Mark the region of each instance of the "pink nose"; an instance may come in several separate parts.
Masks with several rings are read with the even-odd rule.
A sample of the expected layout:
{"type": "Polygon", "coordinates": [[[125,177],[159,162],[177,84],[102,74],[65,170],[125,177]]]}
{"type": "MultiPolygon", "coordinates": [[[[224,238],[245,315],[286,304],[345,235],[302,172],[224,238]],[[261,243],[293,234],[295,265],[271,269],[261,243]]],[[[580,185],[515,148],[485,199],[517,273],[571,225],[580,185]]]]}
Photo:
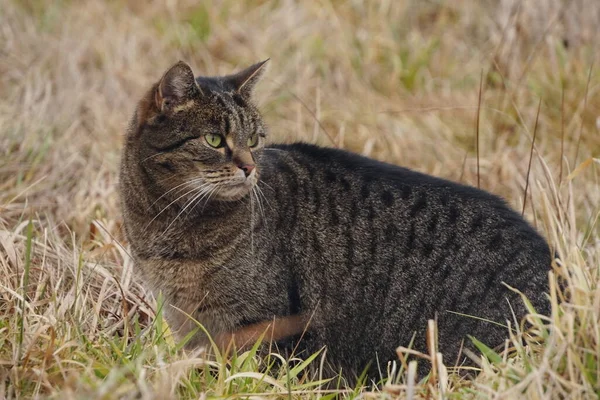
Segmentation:
{"type": "Polygon", "coordinates": [[[255,165],[253,164],[247,164],[243,165],[238,165],[238,167],[244,171],[246,177],[248,177],[253,170],[255,169],[255,165]]]}

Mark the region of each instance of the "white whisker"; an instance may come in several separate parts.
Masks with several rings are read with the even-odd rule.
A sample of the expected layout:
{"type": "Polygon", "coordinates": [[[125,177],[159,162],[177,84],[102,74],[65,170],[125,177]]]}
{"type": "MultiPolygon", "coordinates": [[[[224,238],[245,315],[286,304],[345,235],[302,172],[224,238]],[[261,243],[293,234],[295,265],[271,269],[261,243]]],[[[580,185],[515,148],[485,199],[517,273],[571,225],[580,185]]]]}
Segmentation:
{"type": "Polygon", "coordinates": [[[251,192],[256,198],[257,204],[259,208],[259,210],[262,216],[263,223],[266,225],[266,217],[262,203],[261,199],[259,196],[259,190],[257,186],[256,185],[252,188],[251,192]]]}
{"type": "MultiPolygon", "coordinates": [[[[146,225],[145,229],[161,214],[168,208],[182,198],[191,193],[195,190],[198,189],[202,189],[210,185],[210,183],[206,183],[197,187],[193,187],[193,188],[182,195],[178,197],[166,206],[152,218],[152,220],[146,225]]],[[[196,180],[191,180],[193,181],[184,182],[187,184],[191,184],[196,180]]],[[[160,197],[164,197],[165,194],[164,194],[160,197]]]]}
{"type": "Polygon", "coordinates": [[[262,198],[266,204],[266,206],[267,204],[272,211],[274,209],[268,200],[266,196],[258,184],[257,183],[256,187],[259,194],[262,198]]]}
{"type": "MultiPolygon", "coordinates": [[[[196,178],[189,181],[186,181],[178,185],[164,193],[153,202],[150,206],[151,208],[157,202],[164,197],[176,189],[181,187],[185,185],[189,185],[203,180],[205,178],[196,178]]],[[[207,183],[200,186],[201,187],[208,184],[209,183],[207,183]]]]}
{"type": "Polygon", "coordinates": [[[193,196],[190,200],[186,202],[184,206],[179,212],[173,220],[161,234],[161,236],[165,234],[169,229],[176,221],[182,213],[186,211],[198,198],[202,198],[206,193],[214,189],[204,187],[196,190],[198,190],[198,193],[193,196]]]}
{"type": "Polygon", "coordinates": [[[195,187],[193,188],[177,198],[171,202],[157,213],[146,225],[144,229],[145,230],[149,227],[151,223],[155,221],[158,217],[172,205],[174,204],[182,198],[198,189],[198,188],[195,187]]]}
{"type": "Polygon", "coordinates": [[[204,211],[204,209],[206,205],[209,201],[212,195],[218,190],[218,186],[214,186],[212,190],[209,192],[208,196],[205,201],[201,211],[204,211]]]}
{"type": "Polygon", "coordinates": [[[267,187],[272,191],[274,192],[275,191],[271,185],[270,187],[270,185],[263,181],[259,181],[258,183],[257,181],[257,186],[261,183],[263,184],[267,187]]]}

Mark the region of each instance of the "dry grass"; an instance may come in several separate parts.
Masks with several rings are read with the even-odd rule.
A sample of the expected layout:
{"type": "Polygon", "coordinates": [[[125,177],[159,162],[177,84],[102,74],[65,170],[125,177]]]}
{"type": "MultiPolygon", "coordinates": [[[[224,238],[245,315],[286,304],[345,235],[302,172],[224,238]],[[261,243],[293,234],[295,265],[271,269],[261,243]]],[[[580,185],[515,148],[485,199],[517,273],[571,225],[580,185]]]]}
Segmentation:
{"type": "Polygon", "coordinates": [[[532,334],[546,338],[545,345],[522,346],[517,334],[507,343],[508,353],[481,358],[481,375],[473,382],[451,374],[438,361],[430,380],[414,383],[410,367],[400,363],[386,387],[371,394],[357,389],[339,392],[339,396],[390,397],[593,398],[600,396],[600,189],[598,180],[600,144],[600,2],[593,0],[328,1],[222,1],[218,7],[186,0],[150,3],[127,1],[0,1],[0,346],[0,397],[107,398],[207,398],[244,393],[277,397],[328,397],[318,385],[303,378],[300,369],[273,371],[263,379],[251,352],[226,363],[221,357],[209,362],[192,354],[182,354],[166,335],[155,301],[147,297],[133,274],[120,228],[121,219],[116,189],[119,152],[125,127],[140,94],[179,58],[190,62],[198,74],[221,74],[271,56],[269,71],[257,94],[270,128],[272,141],[302,140],[341,147],[436,175],[480,186],[505,197],[517,210],[522,208],[537,108],[542,100],[527,194],[526,215],[548,239],[560,257],[551,274],[553,309],[551,318],[530,317],[532,334]],[[476,118],[479,114],[479,168],[475,145],[476,118]],[[557,276],[567,282],[563,290],[556,288],[557,276]],[[480,111],[478,105],[480,79],[483,87],[480,111]]]}

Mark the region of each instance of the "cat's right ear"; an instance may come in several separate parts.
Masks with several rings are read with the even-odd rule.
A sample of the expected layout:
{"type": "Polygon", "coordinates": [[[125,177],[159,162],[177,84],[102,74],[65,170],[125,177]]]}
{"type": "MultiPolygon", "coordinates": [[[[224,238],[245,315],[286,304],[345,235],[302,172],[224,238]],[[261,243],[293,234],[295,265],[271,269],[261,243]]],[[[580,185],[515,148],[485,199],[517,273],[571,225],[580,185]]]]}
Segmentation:
{"type": "Polygon", "coordinates": [[[169,113],[181,108],[186,108],[192,105],[195,98],[202,94],[201,90],[196,81],[191,67],[183,61],[180,61],[165,72],[156,89],[155,96],[155,104],[159,111],[165,113],[169,113]]]}

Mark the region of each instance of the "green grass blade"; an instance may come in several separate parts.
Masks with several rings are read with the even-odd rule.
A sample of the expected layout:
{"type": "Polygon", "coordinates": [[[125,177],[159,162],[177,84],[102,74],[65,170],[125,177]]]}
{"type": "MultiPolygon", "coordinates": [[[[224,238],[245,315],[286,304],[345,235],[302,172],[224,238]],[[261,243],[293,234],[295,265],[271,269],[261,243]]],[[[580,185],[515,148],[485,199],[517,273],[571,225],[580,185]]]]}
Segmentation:
{"type": "Polygon", "coordinates": [[[468,337],[480,352],[493,364],[501,364],[503,361],[502,357],[493,350],[483,343],[478,340],[474,337],[469,335],[468,337]]]}

